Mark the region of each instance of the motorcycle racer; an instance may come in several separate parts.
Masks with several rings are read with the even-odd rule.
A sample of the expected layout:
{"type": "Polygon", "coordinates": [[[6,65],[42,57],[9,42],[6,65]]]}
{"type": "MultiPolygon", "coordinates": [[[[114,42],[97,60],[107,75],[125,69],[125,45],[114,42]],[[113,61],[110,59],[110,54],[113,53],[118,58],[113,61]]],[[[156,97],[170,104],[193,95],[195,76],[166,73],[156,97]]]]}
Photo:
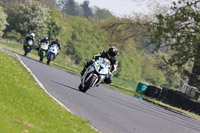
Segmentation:
{"type": "Polygon", "coordinates": [[[112,76],[116,70],[118,65],[118,61],[117,57],[118,49],[114,46],[110,47],[107,51],[103,51],[100,53],[94,56],[93,57],[91,61],[89,61],[85,62],[84,67],[85,68],[81,71],[80,75],[81,73],[81,77],[82,76],[87,68],[88,67],[96,60],[100,57],[105,58],[107,58],[111,63],[111,69],[109,75],[109,77],[105,78],[104,83],[108,84],[112,84],[113,83],[112,76]]]}
{"type": "Polygon", "coordinates": [[[54,44],[56,44],[61,51],[62,47],[61,43],[59,39],[54,40],[56,41],[50,42],[52,43],[48,46],[50,47],[54,44]]]}
{"type": "MultiPolygon", "coordinates": [[[[35,35],[36,34],[32,33],[30,35],[26,37],[24,42],[23,49],[25,49],[25,47],[30,39],[31,40],[33,41],[33,45],[34,45],[34,41],[35,35]]],[[[32,47],[31,48],[32,50],[32,47]]]]}
{"type": "Polygon", "coordinates": [[[39,44],[38,44],[40,48],[40,44],[43,43],[49,44],[49,41],[47,36],[45,36],[42,40],[40,40],[39,44]]]}
{"type": "Polygon", "coordinates": [[[51,45],[50,43],[49,48],[47,52],[47,64],[49,65],[51,61],[52,61],[56,58],[59,53],[58,47],[61,51],[62,46],[61,48],[61,44],[59,39],[54,40],[56,41],[51,42],[51,45]]]}
{"type": "Polygon", "coordinates": [[[32,49],[34,44],[34,39],[35,35],[36,34],[32,33],[27,37],[26,36],[23,47],[25,53],[24,54],[25,57],[32,49]]]}

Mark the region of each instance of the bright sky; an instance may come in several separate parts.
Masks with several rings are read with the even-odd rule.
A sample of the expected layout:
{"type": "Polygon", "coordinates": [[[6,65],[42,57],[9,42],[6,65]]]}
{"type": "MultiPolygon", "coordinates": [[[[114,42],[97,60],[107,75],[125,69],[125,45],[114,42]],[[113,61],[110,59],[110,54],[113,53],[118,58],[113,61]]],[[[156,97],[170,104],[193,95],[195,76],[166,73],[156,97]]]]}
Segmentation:
{"type": "MultiPolygon", "coordinates": [[[[134,12],[137,13],[141,13],[148,14],[146,13],[151,12],[151,9],[149,9],[148,5],[150,5],[150,8],[152,8],[156,6],[156,2],[157,2],[162,5],[168,5],[172,3],[170,2],[174,0],[87,0],[90,1],[90,7],[97,6],[101,8],[103,8],[107,9],[113,13],[114,15],[119,16],[130,15],[134,12]],[[150,1],[155,1],[151,3],[150,1]]],[[[81,4],[86,0],[73,0],[81,4]]]]}

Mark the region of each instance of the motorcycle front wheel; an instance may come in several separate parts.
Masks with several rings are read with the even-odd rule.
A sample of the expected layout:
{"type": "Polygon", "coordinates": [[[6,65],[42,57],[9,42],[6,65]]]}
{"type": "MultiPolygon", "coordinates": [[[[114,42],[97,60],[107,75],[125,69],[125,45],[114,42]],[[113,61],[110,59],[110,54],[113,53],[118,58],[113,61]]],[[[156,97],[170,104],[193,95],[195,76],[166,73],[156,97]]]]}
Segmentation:
{"type": "Polygon", "coordinates": [[[91,76],[89,80],[85,83],[85,85],[83,88],[80,84],[79,89],[80,91],[85,93],[91,86],[92,88],[92,86],[94,83],[97,77],[94,75],[92,76],[91,76]]]}
{"type": "Polygon", "coordinates": [[[49,66],[50,62],[51,61],[55,58],[54,57],[53,53],[49,53],[47,60],[47,63],[49,66]]]}
{"type": "Polygon", "coordinates": [[[44,54],[42,51],[40,57],[40,62],[44,61],[43,60],[44,54]]]}
{"type": "Polygon", "coordinates": [[[28,46],[24,45],[23,47],[25,54],[24,52],[24,56],[28,56],[27,55],[31,50],[31,46],[28,46]]]}

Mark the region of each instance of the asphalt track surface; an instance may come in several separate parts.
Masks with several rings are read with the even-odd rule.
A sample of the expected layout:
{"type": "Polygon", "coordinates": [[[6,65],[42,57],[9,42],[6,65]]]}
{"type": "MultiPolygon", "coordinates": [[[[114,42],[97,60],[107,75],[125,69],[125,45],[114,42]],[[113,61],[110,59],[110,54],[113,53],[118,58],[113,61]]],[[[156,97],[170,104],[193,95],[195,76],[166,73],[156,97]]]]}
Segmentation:
{"type": "Polygon", "coordinates": [[[200,133],[200,121],[194,120],[186,115],[183,115],[176,112],[165,109],[159,106],[140,99],[122,94],[110,88],[105,87],[101,85],[97,88],[93,88],[85,93],[83,93],[78,90],[78,86],[80,82],[80,77],[76,75],[60,70],[34,60],[27,57],[20,56],[22,61],[26,64],[43,85],[48,92],[62,103],[75,114],[81,117],[86,120],[90,121],[92,126],[96,128],[103,133],[200,133]]]}

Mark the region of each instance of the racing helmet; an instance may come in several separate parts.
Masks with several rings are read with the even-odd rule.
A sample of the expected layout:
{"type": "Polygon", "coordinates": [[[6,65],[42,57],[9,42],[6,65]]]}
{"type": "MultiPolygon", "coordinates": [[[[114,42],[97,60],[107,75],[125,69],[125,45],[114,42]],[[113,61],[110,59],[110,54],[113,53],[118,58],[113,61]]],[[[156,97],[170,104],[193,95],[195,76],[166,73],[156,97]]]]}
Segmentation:
{"type": "Polygon", "coordinates": [[[34,38],[35,36],[34,32],[33,34],[32,32],[30,35],[30,38],[34,38]]]}
{"type": "Polygon", "coordinates": [[[109,56],[114,57],[117,55],[118,51],[118,49],[114,46],[113,46],[109,48],[108,51],[109,56]]]}
{"type": "Polygon", "coordinates": [[[48,37],[46,37],[48,36],[44,37],[44,40],[48,41],[48,37]]]}
{"type": "Polygon", "coordinates": [[[59,43],[60,43],[60,41],[57,37],[56,42],[59,43]]]}

